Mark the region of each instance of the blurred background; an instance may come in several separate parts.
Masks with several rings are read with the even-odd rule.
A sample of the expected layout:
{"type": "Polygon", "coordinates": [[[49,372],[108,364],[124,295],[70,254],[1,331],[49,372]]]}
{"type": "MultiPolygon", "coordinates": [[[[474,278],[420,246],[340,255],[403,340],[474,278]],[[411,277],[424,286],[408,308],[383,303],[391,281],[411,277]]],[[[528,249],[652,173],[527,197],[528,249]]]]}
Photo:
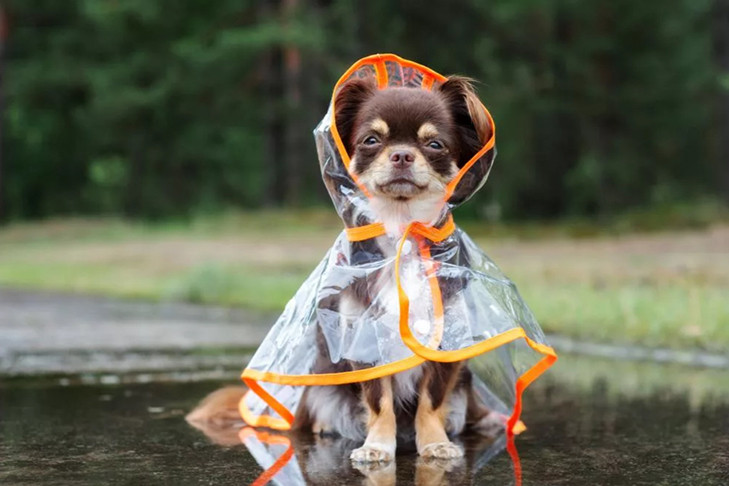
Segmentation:
{"type": "Polygon", "coordinates": [[[729,197],[729,9],[725,0],[668,0],[664,2],[598,1],[594,2],[511,0],[483,2],[472,0],[422,2],[277,0],[273,1],[85,0],[64,1],[3,1],[4,29],[2,216],[6,221],[83,213],[162,218],[214,212],[232,208],[293,207],[329,204],[319,178],[311,132],[326,110],[334,82],[349,65],[366,54],[391,51],[445,73],[462,73],[481,81],[480,94],[496,118],[499,130],[499,161],[490,184],[466,211],[479,218],[553,218],[567,216],[602,216],[637,207],[729,197]]]}
{"type": "MultiPolygon", "coordinates": [[[[181,420],[207,392],[233,382],[286,303],[343,229],[321,182],[312,131],[327,109],[333,86],[345,69],[364,55],[389,51],[445,74],[463,74],[479,80],[478,92],[498,124],[498,155],[488,183],[454,217],[514,282],[561,358],[525,395],[524,419],[531,429],[519,439],[525,481],[541,484],[577,483],[591,477],[593,484],[726,484],[729,461],[729,170],[729,0],[401,0],[0,0],[0,436],[0,484],[95,484],[119,481],[143,484],[252,481],[262,470],[242,448],[220,448],[181,420]]],[[[318,467],[306,447],[301,457],[331,478],[326,484],[361,481],[344,454],[322,453],[318,467]]],[[[507,483],[512,470],[504,453],[483,470],[480,481],[507,483]]],[[[407,478],[411,459],[398,457],[399,478],[407,478]]]]}
{"type": "Polygon", "coordinates": [[[455,217],[518,284],[548,331],[600,340],[723,349],[729,344],[729,224],[729,0],[665,0],[661,2],[541,0],[449,1],[322,0],[220,1],[156,0],[3,0],[1,31],[2,140],[0,150],[0,285],[10,288],[47,289],[150,299],[227,304],[265,311],[280,310],[341,229],[321,182],[311,132],[326,110],[335,81],[352,62],[374,52],[393,52],[447,74],[464,74],[479,80],[479,94],[497,122],[499,156],[488,183],[455,217]]]}

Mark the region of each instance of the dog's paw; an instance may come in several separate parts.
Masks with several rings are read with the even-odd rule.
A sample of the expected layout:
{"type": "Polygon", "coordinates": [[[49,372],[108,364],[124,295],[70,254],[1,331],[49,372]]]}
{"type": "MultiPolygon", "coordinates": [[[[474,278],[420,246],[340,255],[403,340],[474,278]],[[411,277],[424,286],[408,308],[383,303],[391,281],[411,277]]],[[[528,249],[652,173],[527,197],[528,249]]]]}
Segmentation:
{"type": "Polygon", "coordinates": [[[440,442],[436,443],[432,443],[425,446],[419,453],[424,458],[429,458],[450,459],[463,457],[464,453],[463,449],[459,446],[451,442],[440,442]]]}
{"type": "Polygon", "coordinates": [[[385,444],[373,443],[365,444],[361,447],[352,451],[350,458],[353,462],[361,463],[382,462],[392,461],[394,457],[394,447],[385,444]]]}
{"type": "Polygon", "coordinates": [[[390,461],[386,462],[353,462],[351,466],[365,476],[367,485],[388,486],[394,486],[396,483],[396,470],[395,461],[390,461]]]}

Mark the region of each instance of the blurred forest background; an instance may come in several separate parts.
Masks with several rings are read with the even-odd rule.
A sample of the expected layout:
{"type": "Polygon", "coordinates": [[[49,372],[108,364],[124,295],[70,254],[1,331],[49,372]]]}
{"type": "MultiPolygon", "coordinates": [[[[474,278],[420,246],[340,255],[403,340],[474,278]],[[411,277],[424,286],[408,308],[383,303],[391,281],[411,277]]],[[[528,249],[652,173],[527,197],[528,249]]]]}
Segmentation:
{"type": "Polygon", "coordinates": [[[428,2],[377,0],[293,0],[204,2],[189,0],[2,0],[2,141],[0,165],[0,219],[8,221],[56,216],[110,214],[147,218],[176,217],[240,208],[293,207],[329,204],[320,180],[311,131],[325,112],[335,80],[356,59],[375,52],[393,52],[447,74],[462,73],[481,81],[479,93],[497,121],[499,154],[491,182],[463,212],[479,218],[505,219],[605,216],[631,208],[701,201],[729,201],[729,0],[597,1],[549,0],[433,0],[428,2]]]}

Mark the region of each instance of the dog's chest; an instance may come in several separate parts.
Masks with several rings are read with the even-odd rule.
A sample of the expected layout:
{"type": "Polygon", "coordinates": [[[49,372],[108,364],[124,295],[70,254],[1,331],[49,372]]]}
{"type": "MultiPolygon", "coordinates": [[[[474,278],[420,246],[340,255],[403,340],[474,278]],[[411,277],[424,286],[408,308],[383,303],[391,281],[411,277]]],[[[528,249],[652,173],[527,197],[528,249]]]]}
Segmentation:
{"type": "MultiPolygon", "coordinates": [[[[416,301],[425,296],[429,296],[429,290],[422,260],[419,254],[416,243],[412,240],[406,240],[403,244],[399,269],[395,266],[395,257],[399,241],[385,236],[376,239],[386,263],[374,278],[368,280],[368,292],[370,296],[374,296],[373,303],[383,311],[391,315],[400,315],[400,304],[397,278],[395,273],[399,270],[399,283],[412,302],[416,301]]],[[[413,308],[410,313],[425,309],[417,309],[413,308]]]]}
{"type": "Polygon", "coordinates": [[[396,374],[392,376],[393,393],[395,400],[398,404],[413,403],[418,395],[418,389],[423,373],[422,364],[416,367],[396,374]]]}

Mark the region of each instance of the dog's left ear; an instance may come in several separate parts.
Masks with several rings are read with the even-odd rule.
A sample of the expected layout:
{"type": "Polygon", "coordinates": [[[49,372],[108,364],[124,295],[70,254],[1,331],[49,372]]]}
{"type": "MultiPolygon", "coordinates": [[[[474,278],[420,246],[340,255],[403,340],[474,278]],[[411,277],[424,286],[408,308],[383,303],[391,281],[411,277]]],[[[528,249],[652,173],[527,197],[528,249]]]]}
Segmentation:
{"type": "Polygon", "coordinates": [[[492,130],[480,101],[476,94],[470,79],[462,76],[450,76],[438,89],[448,105],[454,122],[458,128],[460,139],[460,155],[457,166],[462,167],[489,140],[492,130]]]}

